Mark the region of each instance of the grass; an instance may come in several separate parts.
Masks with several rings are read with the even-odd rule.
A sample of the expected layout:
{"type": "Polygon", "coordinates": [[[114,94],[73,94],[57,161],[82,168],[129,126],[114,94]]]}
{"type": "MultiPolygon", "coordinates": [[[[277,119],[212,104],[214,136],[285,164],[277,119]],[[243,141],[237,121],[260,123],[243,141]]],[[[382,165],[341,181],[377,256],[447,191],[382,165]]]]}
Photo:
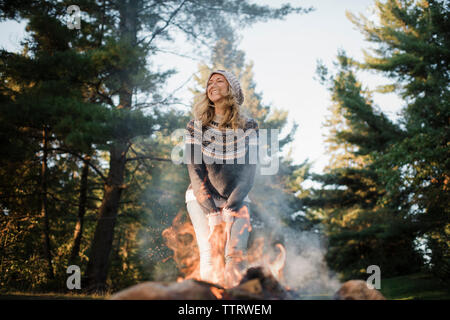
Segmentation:
{"type": "Polygon", "coordinates": [[[385,279],[381,278],[381,293],[389,300],[450,300],[450,288],[441,281],[428,274],[422,273],[417,273],[415,274],[401,276],[385,279]]]}
{"type": "Polygon", "coordinates": [[[8,292],[6,293],[0,293],[0,300],[100,300],[107,299],[107,296],[98,295],[94,295],[71,293],[38,293],[16,292],[8,292]]]}

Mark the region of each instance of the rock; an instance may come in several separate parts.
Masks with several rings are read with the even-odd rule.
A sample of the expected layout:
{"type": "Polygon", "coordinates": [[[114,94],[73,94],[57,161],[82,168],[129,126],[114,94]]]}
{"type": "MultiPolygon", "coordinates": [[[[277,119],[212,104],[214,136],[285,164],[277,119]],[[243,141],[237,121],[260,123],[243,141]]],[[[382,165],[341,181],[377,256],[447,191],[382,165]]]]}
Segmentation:
{"type": "Polygon", "coordinates": [[[386,300],[384,296],[375,288],[369,288],[366,282],[361,280],[350,280],[341,285],[340,289],[336,292],[334,296],[334,300],[386,300]]]}
{"type": "Polygon", "coordinates": [[[174,282],[170,283],[160,282],[146,282],[138,284],[113,294],[110,298],[112,300],[183,300],[187,299],[194,300],[218,300],[211,290],[212,286],[222,291],[222,288],[209,283],[190,279],[179,282],[174,282]]]}

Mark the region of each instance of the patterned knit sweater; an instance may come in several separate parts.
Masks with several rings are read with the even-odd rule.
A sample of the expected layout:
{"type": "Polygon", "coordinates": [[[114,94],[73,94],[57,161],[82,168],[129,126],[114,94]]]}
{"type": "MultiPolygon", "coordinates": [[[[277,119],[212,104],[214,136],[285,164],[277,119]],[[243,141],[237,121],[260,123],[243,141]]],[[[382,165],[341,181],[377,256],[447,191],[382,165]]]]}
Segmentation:
{"type": "Polygon", "coordinates": [[[258,123],[253,119],[247,117],[244,129],[235,131],[228,127],[224,129],[218,129],[220,118],[217,114],[209,126],[202,126],[200,121],[191,120],[186,126],[185,149],[185,159],[191,183],[186,192],[186,201],[193,194],[207,216],[210,225],[219,224],[222,220],[233,221],[233,213],[238,212],[244,201],[251,202],[247,196],[253,185],[256,169],[258,146],[258,123]]]}

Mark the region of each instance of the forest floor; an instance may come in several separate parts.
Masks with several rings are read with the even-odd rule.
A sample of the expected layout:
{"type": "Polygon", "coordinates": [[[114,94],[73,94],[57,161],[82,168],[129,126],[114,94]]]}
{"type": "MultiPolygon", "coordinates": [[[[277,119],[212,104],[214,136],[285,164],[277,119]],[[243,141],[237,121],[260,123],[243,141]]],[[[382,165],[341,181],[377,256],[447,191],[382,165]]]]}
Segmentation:
{"type": "MultiPolygon", "coordinates": [[[[381,280],[381,293],[389,300],[450,300],[450,290],[445,284],[431,275],[423,273],[414,274],[389,278],[381,280]]],[[[95,295],[90,295],[71,293],[37,293],[15,292],[0,292],[0,300],[70,300],[74,299],[89,300],[99,300],[108,299],[109,296],[95,295]]],[[[314,296],[305,296],[304,300],[331,300],[333,297],[316,295],[314,296]]]]}

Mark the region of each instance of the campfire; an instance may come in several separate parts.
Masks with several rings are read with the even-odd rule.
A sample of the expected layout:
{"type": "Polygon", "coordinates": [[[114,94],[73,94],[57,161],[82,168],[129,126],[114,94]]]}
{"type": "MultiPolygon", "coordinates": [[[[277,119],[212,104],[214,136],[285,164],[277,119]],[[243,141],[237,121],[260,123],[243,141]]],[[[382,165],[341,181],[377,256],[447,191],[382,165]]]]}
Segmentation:
{"type": "MultiPolygon", "coordinates": [[[[173,258],[183,276],[177,279],[178,282],[189,279],[193,279],[200,280],[200,267],[199,254],[196,239],[195,231],[190,221],[182,221],[183,216],[180,212],[175,218],[171,226],[162,232],[167,245],[173,252],[173,258]]],[[[283,278],[283,270],[286,260],[286,251],[282,244],[276,244],[277,255],[274,259],[265,250],[264,237],[259,237],[253,241],[252,245],[249,249],[246,257],[248,266],[260,266],[268,274],[278,282],[282,282],[283,278]]],[[[228,281],[224,278],[225,270],[225,264],[224,255],[226,234],[223,226],[221,225],[212,240],[213,256],[212,254],[213,268],[215,277],[211,282],[221,287],[228,289],[238,285],[245,276],[236,268],[226,271],[232,280],[228,281]]],[[[246,258],[241,255],[237,259],[237,263],[246,258]]]]}
{"type": "MultiPolygon", "coordinates": [[[[225,233],[223,229],[215,235],[214,244],[213,264],[216,278],[209,282],[200,280],[200,271],[199,255],[194,228],[189,220],[183,222],[183,216],[180,212],[175,218],[171,226],[162,232],[169,248],[173,251],[173,258],[179,270],[184,275],[173,282],[145,282],[121,291],[113,295],[110,299],[153,300],[182,300],[188,298],[194,300],[243,300],[302,299],[297,290],[290,289],[284,278],[283,271],[286,264],[286,250],[280,242],[273,246],[277,254],[269,254],[263,237],[255,238],[247,253],[248,269],[242,273],[237,270],[226,270],[234,276],[232,285],[225,281],[224,241],[225,233]]],[[[362,285],[363,281],[352,281],[345,282],[339,291],[334,295],[333,299],[371,299],[385,299],[376,289],[370,289],[362,285]]]]}

